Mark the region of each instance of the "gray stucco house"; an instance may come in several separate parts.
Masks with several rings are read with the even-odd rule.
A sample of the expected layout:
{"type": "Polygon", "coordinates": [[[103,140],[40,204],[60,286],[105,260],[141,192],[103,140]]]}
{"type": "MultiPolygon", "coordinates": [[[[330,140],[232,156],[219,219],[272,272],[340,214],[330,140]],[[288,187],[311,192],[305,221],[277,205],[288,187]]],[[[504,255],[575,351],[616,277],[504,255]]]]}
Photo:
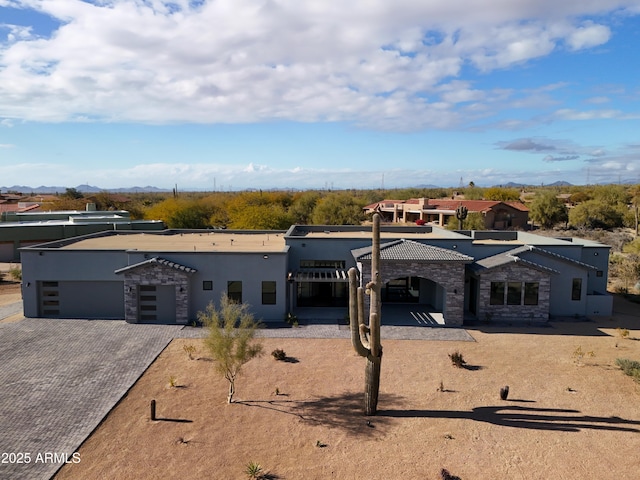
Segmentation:
{"type": "MultiPolygon", "coordinates": [[[[222,293],[250,305],[253,315],[264,321],[281,321],[289,313],[312,318],[322,309],[346,309],[348,300],[347,269],[356,267],[365,283],[370,278],[371,228],[362,226],[293,226],[287,231],[167,230],[159,232],[109,231],[22,248],[24,314],[29,317],[125,319],[130,322],[190,323],[211,302],[218,301],[222,293]]],[[[403,305],[409,310],[424,311],[444,325],[462,325],[465,320],[544,321],[557,316],[611,315],[612,299],[606,292],[609,246],[576,238],[551,238],[520,231],[448,231],[435,226],[381,226],[381,265],[384,284],[382,308],[403,305]]]]}

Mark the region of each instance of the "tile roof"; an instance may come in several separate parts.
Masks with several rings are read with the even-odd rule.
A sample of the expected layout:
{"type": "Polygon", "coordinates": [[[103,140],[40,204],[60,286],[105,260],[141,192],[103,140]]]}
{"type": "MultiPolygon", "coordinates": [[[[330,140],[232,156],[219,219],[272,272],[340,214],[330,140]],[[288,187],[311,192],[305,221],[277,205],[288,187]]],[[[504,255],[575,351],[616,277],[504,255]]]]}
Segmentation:
{"type": "Polygon", "coordinates": [[[480,272],[484,270],[495,268],[511,263],[518,262],[527,266],[552,273],[559,274],[560,272],[554,269],[544,266],[529,259],[522,258],[528,253],[543,255],[550,257],[585,268],[597,270],[597,267],[593,266],[547,250],[531,245],[525,245],[520,247],[495,255],[479,260],[469,267],[472,271],[480,272]]]}
{"type": "Polygon", "coordinates": [[[526,245],[526,246],[520,248],[525,248],[529,251],[542,254],[551,257],[589,269],[594,270],[598,270],[597,267],[556,253],[543,249],[539,247],[526,245]]]}
{"type": "Polygon", "coordinates": [[[482,259],[475,262],[471,265],[468,268],[475,272],[479,273],[506,265],[514,263],[520,264],[530,268],[532,268],[543,271],[548,273],[559,274],[560,272],[528,260],[518,257],[514,250],[506,252],[482,259]]]}
{"type": "Polygon", "coordinates": [[[143,266],[156,264],[161,265],[181,271],[190,274],[197,272],[197,270],[193,268],[176,263],[160,257],[154,257],[149,259],[142,262],[118,269],[114,273],[118,274],[123,273],[127,271],[134,270],[143,266]]]}
{"type": "MultiPolygon", "coordinates": [[[[381,260],[412,261],[416,260],[423,262],[462,262],[469,263],[473,261],[473,257],[447,249],[425,244],[410,240],[402,239],[380,245],[380,252],[381,260]]],[[[367,260],[371,260],[372,252],[372,247],[366,247],[364,248],[352,250],[353,257],[358,261],[367,260]]]]}
{"type": "MultiPolygon", "coordinates": [[[[500,204],[506,205],[518,210],[526,212],[529,211],[528,207],[519,201],[505,201],[483,200],[463,200],[444,198],[446,199],[428,199],[428,204],[427,209],[454,210],[461,205],[466,206],[471,212],[485,212],[490,210],[500,204]]],[[[362,207],[366,210],[373,210],[377,208],[393,208],[393,204],[401,204],[418,205],[421,199],[413,198],[405,200],[393,200],[387,199],[362,207]]]]}

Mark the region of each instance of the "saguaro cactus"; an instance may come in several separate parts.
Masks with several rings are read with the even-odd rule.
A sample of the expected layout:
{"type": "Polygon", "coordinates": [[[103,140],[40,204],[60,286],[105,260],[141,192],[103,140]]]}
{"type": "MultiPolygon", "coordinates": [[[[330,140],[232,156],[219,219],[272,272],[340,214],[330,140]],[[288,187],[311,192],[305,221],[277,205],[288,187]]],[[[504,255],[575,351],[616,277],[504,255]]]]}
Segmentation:
{"type": "Polygon", "coordinates": [[[368,324],[365,323],[364,314],[364,300],[365,288],[358,286],[357,271],[354,267],[349,270],[349,311],[352,343],[355,350],[359,355],[366,358],[365,379],[364,415],[375,415],[377,410],[382,350],[380,338],[381,303],[380,244],[380,216],[376,213],[373,217],[371,272],[371,281],[366,284],[366,293],[370,295],[370,310],[368,324]]]}
{"type": "Polygon", "coordinates": [[[467,218],[468,212],[468,208],[462,205],[459,205],[456,209],[456,217],[458,220],[459,226],[459,230],[462,230],[463,226],[463,221],[467,218]]]}

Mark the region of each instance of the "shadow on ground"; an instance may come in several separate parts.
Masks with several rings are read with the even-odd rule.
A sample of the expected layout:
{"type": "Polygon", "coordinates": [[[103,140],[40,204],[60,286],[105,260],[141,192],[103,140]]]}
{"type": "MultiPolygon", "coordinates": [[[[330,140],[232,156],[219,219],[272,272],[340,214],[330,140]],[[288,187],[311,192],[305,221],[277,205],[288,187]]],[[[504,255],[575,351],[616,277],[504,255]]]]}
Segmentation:
{"type": "MultiPolygon", "coordinates": [[[[392,415],[382,416],[365,416],[363,412],[364,396],[362,392],[347,392],[340,395],[321,397],[310,400],[260,400],[237,402],[247,406],[275,410],[287,415],[293,415],[304,421],[319,425],[340,429],[354,435],[365,436],[372,436],[384,433],[384,428],[392,422],[392,415]]],[[[379,399],[381,403],[389,404],[398,403],[403,397],[387,394],[382,394],[379,399]]]]}
{"type": "Polygon", "coordinates": [[[639,432],[640,421],[629,420],[618,417],[603,417],[580,415],[580,411],[563,409],[540,408],[506,405],[508,406],[493,406],[477,407],[469,411],[425,410],[387,409],[378,412],[378,417],[405,418],[438,418],[465,419],[507,427],[522,428],[555,431],[577,432],[586,429],[639,432]]]}

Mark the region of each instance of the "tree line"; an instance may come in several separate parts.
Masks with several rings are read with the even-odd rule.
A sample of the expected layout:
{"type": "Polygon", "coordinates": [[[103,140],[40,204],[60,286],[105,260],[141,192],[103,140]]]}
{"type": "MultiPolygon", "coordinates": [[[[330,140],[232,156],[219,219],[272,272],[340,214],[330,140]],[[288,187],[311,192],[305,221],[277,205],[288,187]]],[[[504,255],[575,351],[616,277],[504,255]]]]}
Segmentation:
{"type": "MultiPolygon", "coordinates": [[[[312,190],[295,192],[285,191],[206,192],[134,193],[124,196],[103,192],[86,196],[74,189],[68,189],[53,202],[52,209],[60,210],[83,209],[88,201],[95,203],[98,210],[128,210],[133,218],[161,220],[170,228],[288,229],[291,224],[315,224],[356,225],[366,220],[363,210],[364,206],[384,199],[405,200],[411,198],[462,198],[470,200],[522,201],[529,209],[530,219],[535,226],[547,229],[557,226],[591,229],[611,229],[623,227],[638,229],[638,209],[640,201],[640,185],[607,185],[528,188],[524,190],[500,187],[480,188],[471,183],[465,188],[411,188],[392,190],[348,190],[336,191],[312,190]]],[[[471,212],[465,221],[465,229],[484,229],[484,224],[479,214],[471,212]]],[[[458,229],[458,221],[453,216],[446,228],[458,229]]]]}

